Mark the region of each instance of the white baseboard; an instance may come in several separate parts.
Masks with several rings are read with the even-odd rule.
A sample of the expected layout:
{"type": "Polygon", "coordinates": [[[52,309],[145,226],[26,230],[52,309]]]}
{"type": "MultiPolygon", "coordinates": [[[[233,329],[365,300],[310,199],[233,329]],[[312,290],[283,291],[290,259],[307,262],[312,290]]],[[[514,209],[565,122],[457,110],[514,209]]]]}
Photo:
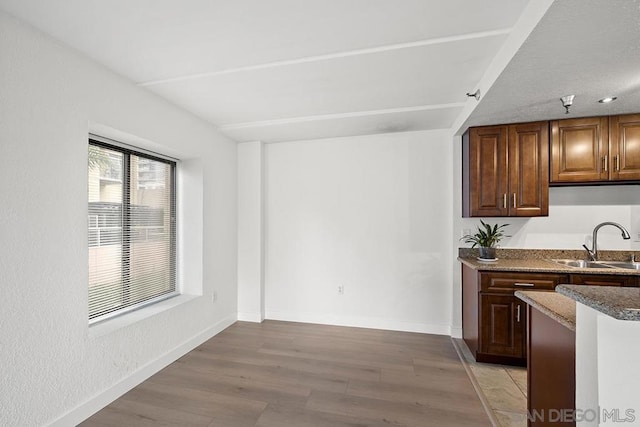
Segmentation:
{"type": "Polygon", "coordinates": [[[265,319],[307,323],[366,328],[410,332],[414,332],[441,335],[451,335],[451,329],[450,325],[439,325],[416,322],[410,322],[399,320],[364,317],[338,316],[303,313],[276,312],[266,312],[265,319]]]}
{"type": "Polygon", "coordinates": [[[49,425],[57,427],[64,427],[78,424],[109,404],[148,378],[193,349],[219,333],[237,321],[235,314],[224,319],[193,337],[156,359],[148,363],[111,387],[99,393],[55,420],[49,425]]]}
{"type": "Polygon", "coordinates": [[[246,312],[238,312],[237,315],[237,320],[257,323],[261,323],[264,319],[261,314],[262,313],[246,312]]]}
{"type": "Polygon", "coordinates": [[[451,327],[451,334],[452,338],[462,338],[462,327],[451,327]]]}

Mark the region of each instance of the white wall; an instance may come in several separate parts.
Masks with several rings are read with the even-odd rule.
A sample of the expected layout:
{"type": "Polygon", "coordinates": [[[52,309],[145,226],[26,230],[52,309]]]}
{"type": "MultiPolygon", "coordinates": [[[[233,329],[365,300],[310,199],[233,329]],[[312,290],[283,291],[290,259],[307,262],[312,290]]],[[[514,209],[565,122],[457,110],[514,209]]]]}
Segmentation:
{"type": "Polygon", "coordinates": [[[445,131],[403,133],[272,144],[265,145],[266,211],[265,264],[266,318],[428,332],[448,334],[451,315],[451,239],[452,229],[451,136],[445,131]],[[337,292],[340,286],[344,286],[344,295],[337,292]]]}
{"type": "Polygon", "coordinates": [[[576,311],[576,407],[579,412],[576,425],[580,427],[608,425],[640,425],[640,416],[637,395],[637,382],[640,377],[640,366],[637,362],[637,356],[640,351],[640,323],[634,321],[618,320],[577,301],[576,311]]]}
{"type": "Polygon", "coordinates": [[[61,425],[73,425],[86,415],[174,358],[235,320],[236,312],[236,145],[217,134],[213,127],[119,77],[56,42],[0,13],[0,219],[0,287],[1,291],[0,330],[0,425],[41,425],[56,421],[61,425]],[[182,229],[182,246],[201,260],[183,259],[183,266],[202,264],[201,271],[183,271],[184,286],[192,295],[119,320],[111,326],[87,326],[87,136],[90,128],[142,138],[139,142],[185,160],[182,166],[183,214],[189,219],[182,229]],[[214,303],[211,297],[215,290],[219,300],[214,303]]]}
{"type": "MultiPolygon", "coordinates": [[[[581,249],[583,244],[590,246],[593,228],[598,224],[605,221],[615,221],[626,227],[633,236],[632,240],[622,240],[620,231],[613,227],[603,227],[598,233],[599,250],[617,250],[640,249],[640,185],[617,185],[612,186],[552,187],[549,193],[549,216],[534,218],[482,218],[492,223],[511,224],[505,230],[510,237],[501,242],[500,247],[507,248],[550,249],[581,249]]],[[[453,233],[454,259],[460,246],[469,246],[459,241],[465,230],[474,231],[479,224],[479,218],[461,218],[461,159],[462,154],[460,137],[454,137],[453,172],[453,186],[454,190],[453,209],[454,220],[453,233]]],[[[460,265],[456,262],[453,268],[454,287],[453,304],[453,331],[460,331],[461,320],[460,265]]]]}
{"type": "Polygon", "coordinates": [[[264,145],[261,141],[238,144],[238,320],[260,322],[264,319],[264,247],[263,240],[264,236],[263,225],[264,212],[263,187],[264,180],[263,167],[263,160],[264,145]]]}

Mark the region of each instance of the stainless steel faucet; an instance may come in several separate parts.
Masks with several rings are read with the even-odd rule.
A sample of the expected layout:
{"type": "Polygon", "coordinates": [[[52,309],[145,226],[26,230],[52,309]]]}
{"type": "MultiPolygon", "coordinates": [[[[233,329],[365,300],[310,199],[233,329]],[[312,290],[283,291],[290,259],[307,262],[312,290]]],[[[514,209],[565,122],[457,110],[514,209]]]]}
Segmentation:
{"type": "Polygon", "coordinates": [[[604,222],[599,224],[594,228],[592,238],[592,247],[590,250],[586,245],[582,245],[587,252],[591,261],[597,261],[598,259],[597,237],[597,233],[600,228],[606,225],[610,225],[616,227],[621,230],[622,234],[622,238],[626,240],[630,239],[629,232],[621,225],[617,223],[613,222],[604,222]]]}

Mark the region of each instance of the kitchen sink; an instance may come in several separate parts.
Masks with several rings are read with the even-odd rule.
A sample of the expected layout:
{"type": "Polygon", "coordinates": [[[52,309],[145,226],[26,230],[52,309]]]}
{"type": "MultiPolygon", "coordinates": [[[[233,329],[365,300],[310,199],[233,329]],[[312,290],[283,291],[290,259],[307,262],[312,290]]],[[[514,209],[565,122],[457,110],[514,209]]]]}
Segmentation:
{"type": "Polygon", "coordinates": [[[555,263],[571,267],[582,268],[613,268],[613,266],[608,265],[601,262],[595,261],[582,260],[574,259],[550,259],[555,263]]]}
{"type": "Polygon", "coordinates": [[[629,269],[640,270],[640,262],[618,261],[600,261],[600,263],[605,264],[608,266],[615,268],[620,268],[629,269]]]}
{"type": "Polygon", "coordinates": [[[640,262],[620,261],[594,261],[574,259],[551,259],[550,261],[566,266],[578,268],[620,268],[625,269],[640,270],[640,262]]]}

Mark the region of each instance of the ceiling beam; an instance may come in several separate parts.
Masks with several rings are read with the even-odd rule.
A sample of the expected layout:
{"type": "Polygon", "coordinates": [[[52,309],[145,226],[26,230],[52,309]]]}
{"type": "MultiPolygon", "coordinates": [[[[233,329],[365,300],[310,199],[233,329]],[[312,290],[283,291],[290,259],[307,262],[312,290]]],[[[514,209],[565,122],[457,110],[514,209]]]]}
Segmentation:
{"type": "Polygon", "coordinates": [[[403,43],[333,53],[286,60],[214,71],[186,75],[169,78],[138,83],[139,86],[151,86],[212,77],[229,74],[302,64],[355,56],[379,53],[383,52],[427,46],[454,42],[492,37],[503,35],[508,35],[512,30],[512,28],[505,28],[495,30],[470,33],[403,43]]]}
{"type": "Polygon", "coordinates": [[[339,119],[368,116],[425,111],[458,108],[462,108],[466,103],[449,103],[447,104],[438,104],[386,109],[353,112],[306,116],[295,117],[289,118],[250,122],[230,124],[219,126],[220,130],[242,129],[251,128],[272,126],[306,122],[339,119]]]}
{"type": "MultiPolygon", "coordinates": [[[[488,95],[490,89],[504,70],[550,7],[557,0],[535,0],[528,3],[520,17],[514,26],[512,31],[508,36],[505,42],[485,71],[480,81],[476,87],[472,89],[474,91],[479,89],[484,96],[488,95]]],[[[452,126],[453,133],[460,136],[466,129],[468,120],[479,103],[473,102],[469,102],[465,107],[452,126]]],[[[480,98],[480,102],[483,102],[484,98],[480,98]]]]}

